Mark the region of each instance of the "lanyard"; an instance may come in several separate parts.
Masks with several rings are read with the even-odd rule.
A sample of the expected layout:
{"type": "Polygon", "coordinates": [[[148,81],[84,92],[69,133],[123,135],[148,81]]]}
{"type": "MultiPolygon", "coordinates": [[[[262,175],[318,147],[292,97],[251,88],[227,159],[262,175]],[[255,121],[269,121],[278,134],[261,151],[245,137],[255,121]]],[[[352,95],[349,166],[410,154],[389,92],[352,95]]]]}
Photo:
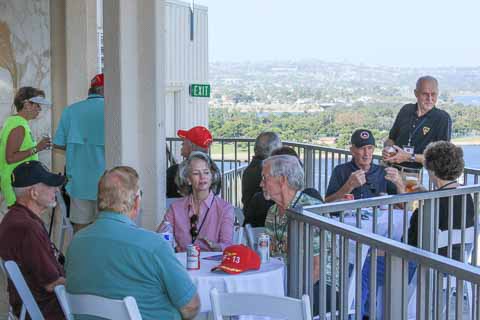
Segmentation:
{"type": "Polygon", "coordinates": [[[411,128],[413,128],[413,130],[411,129],[409,133],[408,147],[409,146],[411,145],[411,140],[412,138],[418,130],[427,119],[426,116],[415,126],[414,127],[415,118],[412,118],[411,124],[411,128]]]}
{"type": "MultiPolygon", "coordinates": [[[[211,207],[212,207],[213,203],[215,199],[215,194],[212,199],[211,203],[206,212],[203,220],[199,227],[197,232],[197,236],[199,235],[202,228],[205,222],[211,207]]],[[[197,237],[192,237],[192,245],[195,242],[196,238],[197,237]]],[[[194,213],[195,215],[195,212],[194,213]]],[[[200,215],[200,212],[199,213],[200,215]]]]}
{"type": "MultiPolygon", "coordinates": [[[[286,229],[288,223],[286,223],[282,226],[280,235],[278,232],[280,228],[279,229],[280,226],[277,227],[277,225],[278,211],[276,215],[275,213],[274,222],[274,232],[277,242],[284,244],[283,243],[283,239],[286,229]]],[[[303,194],[303,190],[298,197],[295,200],[291,206],[288,207],[292,208],[295,207],[299,201],[303,194]]],[[[278,224],[280,225],[280,221],[278,221],[278,224]]]]}

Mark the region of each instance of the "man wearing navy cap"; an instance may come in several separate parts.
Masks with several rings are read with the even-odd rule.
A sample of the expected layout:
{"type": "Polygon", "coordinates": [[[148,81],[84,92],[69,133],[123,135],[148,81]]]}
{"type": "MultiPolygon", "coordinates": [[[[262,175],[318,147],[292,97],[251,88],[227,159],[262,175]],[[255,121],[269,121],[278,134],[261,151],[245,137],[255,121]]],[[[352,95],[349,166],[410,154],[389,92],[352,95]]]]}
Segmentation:
{"type": "Polygon", "coordinates": [[[64,109],[56,132],[53,141],[55,148],[66,150],[66,174],[68,178],[66,189],[70,197],[70,219],[76,232],[94,221],[97,214],[97,184],[105,169],[104,126],[104,74],[98,74],[91,81],[87,99],[73,104],[64,109]]]}
{"type": "Polygon", "coordinates": [[[364,129],[359,129],[354,132],[351,137],[351,145],[350,149],[352,156],[352,161],[338,165],[334,169],[330,179],[325,198],[326,202],[331,202],[343,199],[345,194],[353,194],[355,199],[369,198],[377,196],[381,193],[395,194],[404,192],[404,185],[401,177],[395,168],[386,168],[372,163],[374,149],[375,147],[375,140],[371,131],[364,129]]]}
{"type": "MultiPolygon", "coordinates": [[[[0,224],[0,256],[4,261],[12,260],[17,263],[42,313],[46,319],[65,319],[53,290],[56,285],[65,283],[63,266],[58,262],[63,260],[63,256],[56,250],[50,239],[40,215],[48,209],[56,206],[55,192],[67,181],[64,176],[51,173],[40,161],[29,161],[21,164],[13,170],[11,179],[16,197],[16,202],[10,209],[0,224]]],[[[10,280],[8,286],[10,304],[14,312],[18,316],[23,303],[10,280]]]]}

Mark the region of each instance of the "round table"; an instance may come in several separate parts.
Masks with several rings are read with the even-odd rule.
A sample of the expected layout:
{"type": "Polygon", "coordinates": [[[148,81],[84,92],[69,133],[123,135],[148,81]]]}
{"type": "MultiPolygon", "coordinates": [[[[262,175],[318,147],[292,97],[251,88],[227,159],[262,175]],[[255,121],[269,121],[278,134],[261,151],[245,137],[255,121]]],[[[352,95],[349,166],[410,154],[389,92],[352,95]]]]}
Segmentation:
{"type": "MultiPolygon", "coordinates": [[[[197,288],[201,303],[201,312],[207,312],[211,310],[210,291],[214,287],[220,292],[244,292],[273,295],[278,296],[284,296],[284,273],[285,264],[280,259],[271,258],[268,263],[263,263],[259,270],[247,271],[233,276],[222,271],[211,272],[210,270],[221,263],[221,261],[207,260],[203,259],[206,257],[223,254],[220,252],[201,252],[200,266],[200,270],[187,270],[197,288]]],[[[186,252],[176,253],[177,259],[186,267],[186,252]]]]}

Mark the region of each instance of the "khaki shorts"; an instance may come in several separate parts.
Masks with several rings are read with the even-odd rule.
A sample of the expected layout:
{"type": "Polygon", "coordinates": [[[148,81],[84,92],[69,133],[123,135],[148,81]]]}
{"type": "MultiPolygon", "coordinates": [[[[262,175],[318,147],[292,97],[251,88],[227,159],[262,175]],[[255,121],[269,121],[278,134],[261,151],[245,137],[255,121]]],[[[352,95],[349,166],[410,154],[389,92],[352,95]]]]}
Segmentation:
{"type": "Polygon", "coordinates": [[[74,198],[71,198],[70,207],[70,222],[77,224],[87,224],[91,223],[96,219],[97,215],[97,200],[86,200],[74,198]]]}

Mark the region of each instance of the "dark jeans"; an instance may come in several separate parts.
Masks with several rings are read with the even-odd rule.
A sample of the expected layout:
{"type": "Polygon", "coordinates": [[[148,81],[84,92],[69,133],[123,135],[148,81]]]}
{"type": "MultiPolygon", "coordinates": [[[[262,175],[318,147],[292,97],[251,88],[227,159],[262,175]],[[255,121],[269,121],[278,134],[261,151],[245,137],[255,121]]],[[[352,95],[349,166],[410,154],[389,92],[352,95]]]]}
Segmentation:
{"type": "MultiPolygon", "coordinates": [[[[319,281],[318,281],[314,284],[313,293],[314,291],[313,298],[313,316],[317,316],[319,313],[319,281]]],[[[330,312],[331,310],[331,286],[327,284],[326,287],[326,312],[330,312]]],[[[338,312],[339,308],[339,304],[340,296],[338,291],[336,291],[336,309],[338,312]]]]}
{"type": "MultiPolygon", "coordinates": [[[[369,254],[366,259],[362,271],[362,315],[369,315],[369,309],[370,303],[369,299],[370,279],[371,256],[369,254]]],[[[385,278],[385,256],[378,256],[377,258],[376,287],[377,293],[378,295],[378,290],[382,290],[384,286],[385,278]]],[[[410,283],[416,269],[416,264],[409,262],[408,265],[408,283],[410,283]]],[[[377,319],[383,319],[380,315],[377,319]]]]}

